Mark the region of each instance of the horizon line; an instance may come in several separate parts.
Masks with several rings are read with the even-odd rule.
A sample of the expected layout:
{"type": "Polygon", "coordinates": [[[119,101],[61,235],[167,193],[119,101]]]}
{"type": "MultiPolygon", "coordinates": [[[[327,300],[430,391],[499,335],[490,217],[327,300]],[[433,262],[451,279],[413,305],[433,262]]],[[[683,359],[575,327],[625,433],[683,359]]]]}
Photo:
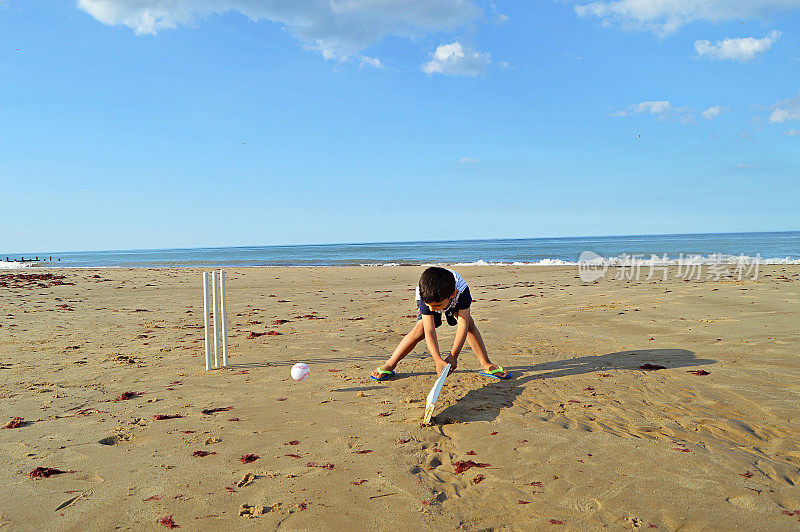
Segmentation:
{"type": "Polygon", "coordinates": [[[257,244],[226,246],[176,247],[90,250],[50,251],[44,252],[16,253],[6,252],[0,253],[0,258],[9,257],[16,255],[35,255],[94,253],[135,252],[152,251],[182,250],[187,251],[205,249],[235,249],[259,247],[285,247],[344,246],[351,245],[356,246],[373,245],[463,242],[518,241],[527,240],[557,240],[595,238],[657,237],[680,236],[736,235],[782,233],[800,233],[800,230],[783,230],[779,231],[747,231],[725,232],[677,233],[637,234],[603,235],[584,235],[553,237],[506,237],[463,239],[422,240],[394,241],[310,243],[298,244],[257,244]]]}

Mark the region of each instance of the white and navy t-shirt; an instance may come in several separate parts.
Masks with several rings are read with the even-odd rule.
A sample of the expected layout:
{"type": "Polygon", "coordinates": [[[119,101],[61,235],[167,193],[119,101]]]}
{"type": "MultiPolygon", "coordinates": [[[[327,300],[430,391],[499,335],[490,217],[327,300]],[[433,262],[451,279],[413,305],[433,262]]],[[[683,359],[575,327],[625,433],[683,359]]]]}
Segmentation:
{"type": "Polygon", "coordinates": [[[453,313],[470,307],[472,300],[468,286],[465,280],[455,271],[448,269],[454,276],[456,284],[456,296],[451,300],[449,305],[441,311],[431,311],[425,303],[421,300],[419,286],[416,287],[415,300],[419,310],[422,315],[429,315],[442,312],[449,313],[453,313]]]}

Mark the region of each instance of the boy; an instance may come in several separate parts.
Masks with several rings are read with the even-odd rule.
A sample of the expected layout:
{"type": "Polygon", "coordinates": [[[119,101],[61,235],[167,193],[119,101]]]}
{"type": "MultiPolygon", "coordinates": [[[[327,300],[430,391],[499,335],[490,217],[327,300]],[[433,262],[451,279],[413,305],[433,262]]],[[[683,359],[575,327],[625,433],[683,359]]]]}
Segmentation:
{"type": "Polygon", "coordinates": [[[438,375],[447,363],[451,363],[451,372],[457,368],[457,359],[466,339],[484,369],[478,374],[499,379],[506,379],[510,377],[509,372],[491,362],[488,357],[485,346],[474,320],[470,314],[471,297],[468,285],[460,275],[454,271],[439,267],[430,267],[423,272],[416,290],[416,301],[419,311],[416,325],[401,341],[390,358],[381,366],[375,369],[371,375],[372,380],[384,381],[394,376],[394,367],[424,338],[435,364],[438,375]],[[442,312],[444,312],[448,324],[457,327],[452,349],[446,358],[442,358],[435,330],[442,324],[442,312]]]}

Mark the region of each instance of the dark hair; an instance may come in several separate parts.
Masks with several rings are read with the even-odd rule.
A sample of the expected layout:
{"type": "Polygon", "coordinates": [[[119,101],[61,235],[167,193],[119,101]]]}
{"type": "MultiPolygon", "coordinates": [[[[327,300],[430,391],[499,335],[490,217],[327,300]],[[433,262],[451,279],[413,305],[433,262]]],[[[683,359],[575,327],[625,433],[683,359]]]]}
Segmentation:
{"type": "Polygon", "coordinates": [[[429,267],[422,273],[419,283],[420,296],[423,302],[428,303],[435,303],[449,299],[456,289],[456,284],[454,275],[449,270],[439,267],[429,267]]]}

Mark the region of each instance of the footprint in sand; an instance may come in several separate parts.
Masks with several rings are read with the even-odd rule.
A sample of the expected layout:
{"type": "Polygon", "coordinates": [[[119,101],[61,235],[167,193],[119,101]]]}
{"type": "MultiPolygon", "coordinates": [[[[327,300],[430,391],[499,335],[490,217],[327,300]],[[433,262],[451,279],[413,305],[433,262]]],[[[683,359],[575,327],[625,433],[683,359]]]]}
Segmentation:
{"type": "Polygon", "coordinates": [[[131,437],[129,434],[118,433],[113,435],[106,437],[98,441],[102,445],[106,445],[111,446],[123,441],[130,441],[131,437]]]}
{"type": "Polygon", "coordinates": [[[426,460],[425,467],[428,471],[439,467],[442,463],[438,456],[434,454],[430,454],[426,460]]]}
{"type": "Polygon", "coordinates": [[[629,524],[631,526],[635,528],[640,528],[643,524],[642,520],[636,517],[625,517],[625,522],[629,524]]]}
{"type": "Polygon", "coordinates": [[[726,501],[733,505],[744,509],[751,510],[755,510],[758,506],[756,501],[750,497],[742,496],[736,497],[730,497],[726,498],[726,501]]]}
{"type": "Polygon", "coordinates": [[[570,498],[571,499],[562,500],[562,504],[567,507],[569,507],[582,512],[594,511],[602,509],[602,504],[595,499],[593,499],[580,497],[570,498]]]}
{"type": "Polygon", "coordinates": [[[239,511],[239,516],[245,517],[252,518],[263,515],[264,513],[269,512],[271,508],[258,505],[253,505],[241,504],[239,511]]]}
{"type": "Polygon", "coordinates": [[[254,480],[258,478],[257,474],[251,473],[246,473],[238,483],[236,484],[239,488],[247,486],[253,483],[254,480]]]}

